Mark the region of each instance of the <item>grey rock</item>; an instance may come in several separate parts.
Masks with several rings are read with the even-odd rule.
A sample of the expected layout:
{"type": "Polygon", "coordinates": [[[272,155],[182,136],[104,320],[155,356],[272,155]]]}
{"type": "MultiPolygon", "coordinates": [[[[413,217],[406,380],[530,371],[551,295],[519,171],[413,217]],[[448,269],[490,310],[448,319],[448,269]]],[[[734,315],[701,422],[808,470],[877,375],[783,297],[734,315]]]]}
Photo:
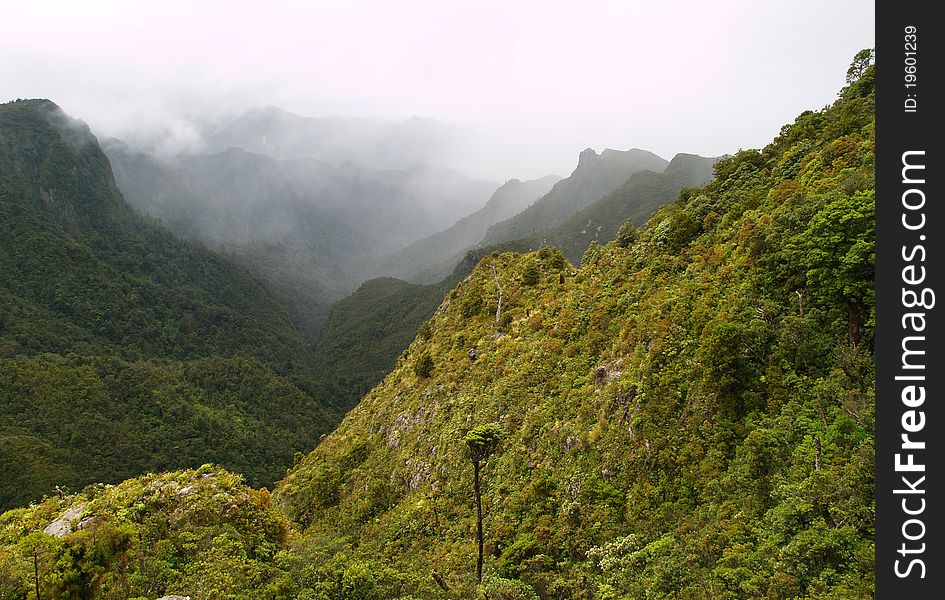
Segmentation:
{"type": "Polygon", "coordinates": [[[74,531],[72,522],[79,518],[87,503],[81,503],[65,510],[56,520],[54,520],[43,529],[44,534],[60,538],[72,533],[74,531]]]}

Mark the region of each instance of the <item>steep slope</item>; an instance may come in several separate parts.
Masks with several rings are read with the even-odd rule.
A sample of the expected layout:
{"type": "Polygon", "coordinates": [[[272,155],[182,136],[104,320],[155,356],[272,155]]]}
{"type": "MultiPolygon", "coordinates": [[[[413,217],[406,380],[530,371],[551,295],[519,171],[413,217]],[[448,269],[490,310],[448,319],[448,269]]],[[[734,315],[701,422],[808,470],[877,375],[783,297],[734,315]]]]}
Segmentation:
{"type": "Polygon", "coordinates": [[[0,105],[0,450],[5,464],[16,465],[22,477],[5,467],[0,496],[3,507],[36,499],[55,485],[78,486],[95,481],[116,481],[148,469],[200,464],[209,451],[223,463],[246,472],[254,483],[271,483],[291,461],[293,451],[312,446],[338,417],[329,395],[311,380],[312,356],[281,306],[245,271],[135,215],[117,191],[108,161],[87,126],[66,116],[51,101],[33,100],[0,105]],[[217,451],[218,435],[229,438],[217,451]],[[253,428],[271,435],[259,439],[253,428]],[[247,447],[235,441],[254,440],[247,447]]]}
{"type": "Polygon", "coordinates": [[[581,270],[572,270],[554,251],[487,257],[464,284],[453,291],[386,380],[365,397],[336,430],[279,484],[275,497],[307,531],[307,553],[338,553],[428,579],[415,597],[472,597],[476,557],[473,469],[463,437],[478,425],[497,424],[503,442],[483,468],[487,571],[490,589],[529,589],[540,597],[871,597],[873,561],[873,380],[871,347],[873,251],[873,113],[872,70],[821,113],[804,113],[762,152],[744,151],[717,163],[715,180],[658,212],[635,240],[589,251],[581,270]],[[325,540],[344,540],[344,547],[332,551],[325,540]]]}
{"type": "Polygon", "coordinates": [[[467,251],[477,245],[491,225],[509,218],[523,210],[549,191],[561,178],[557,176],[547,176],[539,179],[524,181],[512,179],[495,191],[485,206],[473,213],[460,219],[449,228],[418,241],[386,258],[377,270],[381,274],[422,283],[435,283],[448,276],[467,251]]]}
{"type": "Polygon", "coordinates": [[[392,278],[379,278],[367,281],[351,295],[335,305],[315,345],[316,371],[320,379],[331,384],[344,405],[352,407],[394,367],[398,356],[408,347],[424,323],[440,303],[445,294],[469,274],[478,261],[477,255],[471,251],[464,259],[459,261],[450,275],[435,284],[415,284],[392,278]]]}
{"type": "MultiPolygon", "coordinates": [[[[452,273],[434,284],[411,284],[396,279],[384,278],[369,281],[334,307],[316,344],[318,375],[334,384],[352,405],[393,367],[397,356],[406,348],[423,323],[439,304],[444,294],[469,274],[480,258],[494,252],[526,252],[549,246],[561,248],[569,260],[577,264],[591,242],[606,243],[617,236],[618,227],[625,222],[623,239],[636,235],[634,227],[640,225],[659,207],[673,201],[685,187],[704,183],[710,179],[715,159],[680,153],[662,173],[639,171],[616,190],[577,214],[562,225],[537,236],[467,251],[463,258],[455,257],[452,273]]],[[[408,248],[415,248],[427,242],[441,243],[445,242],[438,234],[408,248]]],[[[432,268],[424,271],[423,278],[442,269],[432,268]]],[[[458,226],[451,231],[461,232],[458,226]]]]}
{"type": "Polygon", "coordinates": [[[599,200],[574,215],[561,225],[539,234],[542,245],[558,246],[570,261],[577,263],[592,241],[604,244],[615,239],[619,227],[628,220],[635,226],[641,226],[658,208],[675,200],[683,188],[703,185],[712,179],[712,167],[718,159],[688,154],[677,154],[662,172],[642,171],[635,173],[625,182],[599,200]]]}
{"type": "Polygon", "coordinates": [[[77,495],[49,498],[34,507],[7,512],[0,519],[0,598],[157,598],[175,594],[199,598],[259,598],[267,582],[279,571],[272,564],[277,552],[286,548],[293,529],[284,517],[271,507],[268,493],[247,488],[237,475],[207,465],[200,469],[145,476],[113,486],[90,486],[77,495]]]}
{"type": "Polygon", "coordinates": [[[217,154],[185,156],[161,160],[114,141],[105,147],[114,166],[118,184],[129,203],[141,212],[161,220],[177,234],[226,252],[247,266],[282,295],[297,296],[320,313],[372,275],[372,263],[422,237],[449,226],[459,218],[481,208],[498,184],[470,178],[449,169],[421,166],[399,171],[379,171],[347,164],[337,167],[312,159],[279,160],[233,147],[217,154]]]}
{"type": "Polygon", "coordinates": [[[522,212],[489,228],[480,245],[485,246],[493,245],[508,241],[531,237],[538,232],[558,226],[580,210],[597,201],[628,179],[633,173],[644,170],[660,172],[668,165],[667,161],[652,153],[637,149],[622,151],[606,149],[599,155],[589,147],[580,154],[577,167],[570,176],[558,182],[548,193],[522,212]]]}
{"type": "Polygon", "coordinates": [[[0,516],[0,591],[17,598],[32,591],[36,572],[43,597],[74,596],[112,598],[178,593],[197,599],[224,597],[389,598],[872,598],[874,535],[872,330],[874,97],[872,68],[830,108],[803,114],[762,151],[744,151],[716,163],[714,181],[660,210],[636,236],[587,251],[581,269],[573,269],[556,250],[489,256],[452,292],[389,376],[280,482],[272,497],[249,492],[223,471],[209,469],[141,478],[0,516]],[[477,587],[474,470],[481,475],[486,575],[477,587]],[[284,509],[304,533],[278,518],[284,509]],[[72,533],[57,516],[84,528],[72,533]],[[497,432],[498,447],[485,443],[497,432]]]}
{"type": "Polygon", "coordinates": [[[49,101],[25,101],[1,105],[0,116],[0,209],[2,213],[0,251],[3,276],[0,280],[4,325],[0,340],[6,354],[76,351],[86,353],[107,347],[131,358],[160,356],[186,358],[216,354],[248,353],[271,360],[303,362],[307,353],[279,307],[253,278],[205,250],[178,240],[165,230],[140,220],[127,206],[115,186],[107,159],[86,126],[67,117],[49,101]]]}

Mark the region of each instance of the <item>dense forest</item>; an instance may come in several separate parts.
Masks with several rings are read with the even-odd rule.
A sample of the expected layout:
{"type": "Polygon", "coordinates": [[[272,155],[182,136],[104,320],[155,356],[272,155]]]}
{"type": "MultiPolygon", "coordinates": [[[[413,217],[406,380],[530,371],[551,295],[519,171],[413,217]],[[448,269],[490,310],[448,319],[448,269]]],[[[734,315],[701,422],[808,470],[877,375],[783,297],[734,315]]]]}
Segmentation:
{"type": "Polygon", "coordinates": [[[106,157],[86,125],[68,118],[52,101],[23,101],[0,105],[0,449],[5,475],[0,482],[0,508],[21,505],[51,492],[56,485],[74,490],[93,482],[114,482],[150,470],[196,466],[211,459],[243,473],[256,485],[272,485],[296,452],[309,449],[335,424],[346,407],[336,405],[336,395],[312,378],[313,355],[281,303],[248,272],[201,247],[178,239],[161,226],[132,212],[118,191],[106,157]]]}
{"type": "MultiPolygon", "coordinates": [[[[835,104],[802,114],[762,150],[744,150],[715,162],[711,182],[686,189],[641,226],[625,221],[608,244],[591,243],[575,266],[554,246],[528,253],[490,252],[448,291],[389,373],[309,455],[301,455],[270,493],[247,468],[248,479],[212,464],[64,492],[0,515],[0,597],[154,598],[172,593],[196,598],[427,598],[873,598],[874,512],[873,454],[874,79],[868,56],[861,54],[835,104]]],[[[261,338],[254,352],[201,352],[203,335],[172,361],[158,358],[161,336],[123,337],[102,320],[68,320],[65,308],[85,299],[80,279],[59,291],[42,287],[63,274],[51,269],[48,277],[19,282],[5,291],[29,320],[7,310],[3,318],[5,403],[19,408],[4,424],[4,451],[22,466],[38,460],[51,472],[62,467],[59,443],[106,458],[134,450],[109,446],[114,438],[160,411],[193,411],[198,429],[185,432],[268,460],[267,450],[250,442],[285,436],[275,429],[295,427],[291,405],[311,397],[293,360],[291,337],[261,338]],[[83,418],[83,398],[114,398],[100,419],[83,418]],[[57,356],[56,336],[67,334],[88,352],[57,356]],[[17,441],[9,428],[20,424],[46,445],[17,441]],[[259,389],[285,409],[262,408],[251,400],[259,389]],[[73,406],[48,413],[37,410],[45,403],[73,406]],[[248,446],[226,427],[235,422],[244,432],[248,446]],[[140,417],[121,419],[130,405],[140,407],[140,417]],[[76,381],[72,392],[57,390],[58,381],[76,381]]],[[[63,193],[84,166],[63,135],[60,152],[10,166],[9,139],[48,134],[50,107],[13,104],[0,111],[4,174],[4,227],[27,218],[57,225],[47,242],[105,272],[114,247],[79,226],[87,221],[132,222],[116,196],[88,211],[63,193]],[[30,188],[35,174],[60,180],[30,188]]],[[[135,271],[102,301],[130,301],[138,286],[177,282],[153,266],[135,271]]],[[[111,185],[99,150],[87,153],[101,182],[111,185]]],[[[399,286],[383,281],[362,291],[381,298],[399,286]]],[[[225,341],[230,332],[224,319],[202,326],[225,341]]],[[[177,444],[213,463],[220,450],[177,444]]],[[[138,428],[148,443],[167,443],[159,429],[138,428]]]]}

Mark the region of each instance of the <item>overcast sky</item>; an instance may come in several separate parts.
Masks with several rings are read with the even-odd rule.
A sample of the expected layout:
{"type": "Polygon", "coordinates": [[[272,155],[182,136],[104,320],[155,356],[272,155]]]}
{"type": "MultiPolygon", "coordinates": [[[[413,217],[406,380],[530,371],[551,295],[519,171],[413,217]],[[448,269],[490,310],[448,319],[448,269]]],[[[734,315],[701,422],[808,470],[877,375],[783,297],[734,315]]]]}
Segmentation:
{"type": "Polygon", "coordinates": [[[582,148],[646,148],[668,159],[678,152],[716,155],[764,145],[801,111],[829,105],[843,84],[846,69],[857,50],[874,45],[874,4],[863,0],[691,1],[496,1],[454,2],[445,0],[263,1],[86,1],[80,2],[19,2],[5,7],[0,29],[0,101],[45,96],[102,133],[119,137],[130,127],[170,126],[187,138],[186,116],[209,110],[231,111],[271,104],[305,116],[365,116],[401,119],[420,114],[461,126],[478,135],[479,142],[463,160],[468,173],[500,179],[570,173],[582,148]]]}

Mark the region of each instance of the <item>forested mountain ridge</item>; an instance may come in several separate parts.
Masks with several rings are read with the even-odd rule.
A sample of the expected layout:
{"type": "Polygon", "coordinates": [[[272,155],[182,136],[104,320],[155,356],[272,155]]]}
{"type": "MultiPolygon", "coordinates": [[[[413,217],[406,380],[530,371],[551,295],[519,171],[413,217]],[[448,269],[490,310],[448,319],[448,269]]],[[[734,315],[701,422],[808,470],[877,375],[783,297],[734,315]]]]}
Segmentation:
{"type": "Polygon", "coordinates": [[[127,206],[115,184],[108,161],[85,124],[69,119],[50,101],[23,101],[0,105],[0,208],[3,212],[0,293],[4,294],[2,344],[7,355],[72,351],[87,354],[106,347],[128,358],[165,357],[186,358],[233,353],[254,353],[267,361],[303,362],[307,352],[286,317],[285,312],[253,277],[200,247],[177,239],[163,228],[142,219],[127,206]]]}
{"type": "Polygon", "coordinates": [[[703,185],[713,178],[713,166],[718,159],[680,153],[674,157],[666,167],[658,172],[646,169],[634,172],[627,180],[595,201],[589,202],[586,198],[577,203],[585,207],[575,212],[555,226],[518,239],[480,247],[477,253],[482,254],[482,250],[514,251],[519,252],[533,251],[543,247],[557,247],[565,253],[566,258],[575,264],[579,263],[584,253],[592,243],[602,245],[614,240],[622,226],[627,231],[646,222],[657,209],[672,202],[687,188],[703,185]]]}
{"type": "Polygon", "coordinates": [[[445,294],[466,277],[478,262],[478,254],[471,251],[457,263],[449,276],[434,284],[417,284],[387,277],[368,280],[351,295],[335,305],[316,343],[315,354],[315,367],[320,379],[333,386],[347,407],[353,406],[391,371],[398,357],[416,337],[418,330],[440,303],[445,294]]]}
{"type": "Polygon", "coordinates": [[[623,228],[613,243],[587,250],[578,269],[553,248],[526,255],[490,254],[450,293],[387,378],[269,493],[249,491],[228,474],[213,468],[133,479],[113,488],[95,488],[0,516],[0,589],[14,597],[33,591],[34,572],[44,596],[151,597],[172,593],[201,598],[510,598],[869,598],[874,596],[873,388],[872,335],[874,99],[871,67],[824,111],[803,113],[762,151],[742,151],[715,164],[715,179],[658,211],[643,228],[623,228]],[[484,579],[478,584],[475,487],[483,492],[484,579]],[[57,537],[40,533],[63,519],[83,528],[57,537]]]}
{"type": "MultiPolygon", "coordinates": [[[[295,297],[320,317],[310,329],[313,333],[331,305],[347,295],[374,274],[372,266],[382,258],[425,236],[451,226],[456,220],[482,207],[499,184],[471,178],[450,169],[420,165],[398,170],[377,170],[346,162],[337,166],[310,158],[279,159],[234,146],[213,154],[191,154],[161,158],[144,153],[119,141],[110,139],[104,147],[115,169],[118,184],[129,203],[140,212],[160,220],[176,234],[222,252],[247,267],[272,290],[290,298],[295,297]]],[[[303,315],[294,313],[295,322],[301,323],[303,315]]]]}
{"type": "Polygon", "coordinates": [[[211,452],[219,463],[243,470],[254,484],[271,484],[291,461],[294,451],[310,448],[342,413],[330,391],[311,379],[313,357],[282,306],[248,272],[138,216],[127,206],[116,186],[107,159],[86,124],[71,119],[49,100],[26,100],[0,105],[0,452],[4,464],[0,506],[22,504],[50,493],[56,484],[74,488],[96,481],[113,482],[151,470],[200,465],[211,452]]]}
{"type": "Polygon", "coordinates": [[[645,170],[632,174],[624,183],[592,204],[573,215],[562,224],[552,229],[539,233],[541,245],[556,246],[562,250],[570,261],[577,263],[591,242],[604,244],[615,239],[619,227],[627,221],[636,226],[643,225],[658,208],[673,201],[683,188],[703,185],[712,179],[712,167],[719,158],[708,158],[690,154],[677,154],[662,172],[645,170]]]}
{"type": "Polygon", "coordinates": [[[762,151],[744,151],[716,163],[714,180],[657,212],[646,227],[586,252],[581,269],[574,270],[552,249],[524,256],[503,254],[485,258],[469,279],[451,293],[384,382],[367,395],[330,436],[277,486],[274,498],[307,533],[308,552],[357,558],[378,573],[387,566],[406,578],[428,576],[420,597],[468,597],[475,586],[475,509],[471,501],[474,471],[463,439],[478,426],[498,425],[502,441],[483,469],[487,589],[547,597],[675,597],[692,594],[714,597],[871,597],[873,582],[873,396],[872,338],[874,97],[871,68],[827,110],[803,114],[762,151]]]}
{"type": "MultiPolygon", "coordinates": [[[[355,399],[359,398],[374,385],[393,367],[396,357],[405,349],[429,314],[438,306],[444,294],[469,274],[480,258],[492,252],[526,252],[553,245],[560,248],[568,259],[576,264],[591,243],[603,244],[615,239],[619,228],[624,222],[623,233],[628,236],[658,208],[673,201],[684,188],[705,183],[712,177],[712,166],[717,159],[681,153],[675,157],[663,172],[638,171],[619,187],[570,218],[560,226],[531,237],[467,251],[463,257],[452,255],[453,272],[433,284],[414,284],[391,278],[369,280],[351,295],[334,306],[316,343],[317,369],[320,377],[331,382],[346,396],[355,399]]],[[[443,256],[445,247],[457,247],[457,240],[473,244],[466,218],[462,219],[451,229],[417,242],[395,256],[411,265],[410,258],[443,256]]],[[[419,276],[420,280],[442,271],[444,263],[434,264],[419,276]]],[[[492,198],[496,199],[504,192],[520,190],[522,184],[506,184],[492,198]]]]}
{"type": "Polygon", "coordinates": [[[644,170],[660,172],[669,164],[666,160],[648,151],[637,149],[622,151],[606,149],[600,154],[589,148],[581,152],[576,168],[568,177],[556,183],[549,192],[522,212],[490,227],[479,245],[486,246],[494,245],[509,241],[532,237],[539,232],[558,226],[580,210],[595,202],[627,180],[633,173],[644,170]]]}

